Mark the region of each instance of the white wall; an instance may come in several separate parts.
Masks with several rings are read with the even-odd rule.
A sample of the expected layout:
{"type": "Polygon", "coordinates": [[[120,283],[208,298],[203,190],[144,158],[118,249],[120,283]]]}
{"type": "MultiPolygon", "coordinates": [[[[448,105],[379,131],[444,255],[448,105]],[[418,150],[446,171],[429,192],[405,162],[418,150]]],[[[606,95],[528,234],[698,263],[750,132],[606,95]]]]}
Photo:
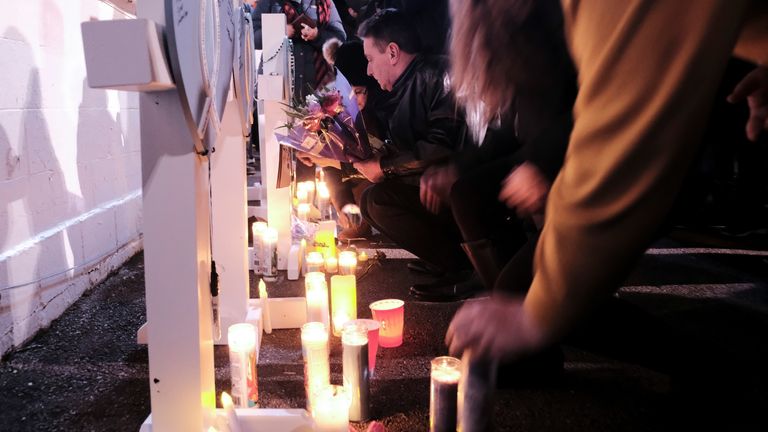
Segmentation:
{"type": "Polygon", "coordinates": [[[57,317],[86,290],[101,280],[141,248],[141,176],[138,103],[137,94],[89,89],[87,85],[80,28],[80,22],[92,19],[116,19],[125,17],[121,12],[98,0],[3,0],[0,16],[0,356],[27,340],[57,317]]]}

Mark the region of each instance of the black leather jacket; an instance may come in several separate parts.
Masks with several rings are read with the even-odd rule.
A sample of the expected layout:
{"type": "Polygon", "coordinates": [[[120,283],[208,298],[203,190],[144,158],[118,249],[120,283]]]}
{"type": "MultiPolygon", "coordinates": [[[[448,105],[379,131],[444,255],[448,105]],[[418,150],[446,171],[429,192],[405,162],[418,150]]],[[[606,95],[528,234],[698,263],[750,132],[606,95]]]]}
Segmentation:
{"type": "Polygon", "coordinates": [[[453,153],[461,149],[466,141],[467,129],[462,112],[458,109],[448,87],[446,59],[436,57],[417,56],[395,83],[391,92],[385,94],[377,104],[375,110],[385,128],[385,134],[390,143],[387,147],[388,152],[380,159],[380,166],[386,178],[398,178],[405,182],[417,184],[420,175],[428,166],[449,159],[453,153]]]}

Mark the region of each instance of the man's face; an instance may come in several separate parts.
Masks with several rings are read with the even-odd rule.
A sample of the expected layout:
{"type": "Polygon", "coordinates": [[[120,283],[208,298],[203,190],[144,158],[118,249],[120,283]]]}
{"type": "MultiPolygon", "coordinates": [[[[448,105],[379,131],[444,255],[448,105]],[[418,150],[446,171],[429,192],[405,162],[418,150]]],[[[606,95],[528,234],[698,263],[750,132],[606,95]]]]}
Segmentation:
{"type": "Polygon", "coordinates": [[[393,77],[394,71],[394,67],[388,54],[387,50],[380,51],[373,38],[363,38],[363,45],[365,57],[368,61],[367,74],[375,78],[383,90],[387,91],[391,91],[394,83],[397,77],[393,77]]]}

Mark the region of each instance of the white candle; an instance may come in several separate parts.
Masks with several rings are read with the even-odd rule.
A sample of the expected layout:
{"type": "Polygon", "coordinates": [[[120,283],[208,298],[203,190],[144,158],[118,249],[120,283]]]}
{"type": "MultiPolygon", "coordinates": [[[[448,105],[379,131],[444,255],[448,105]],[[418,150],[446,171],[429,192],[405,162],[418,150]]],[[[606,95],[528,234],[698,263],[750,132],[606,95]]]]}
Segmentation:
{"type": "Polygon", "coordinates": [[[321,216],[320,219],[323,220],[330,216],[329,212],[330,192],[328,188],[326,182],[317,182],[318,208],[321,216]]]}
{"type": "Polygon", "coordinates": [[[315,187],[315,182],[310,180],[304,182],[302,182],[303,186],[303,188],[307,193],[307,203],[314,203],[315,193],[316,188],[315,187]]]}
{"type": "Polygon", "coordinates": [[[356,273],[357,261],[357,254],[353,251],[343,251],[339,253],[338,265],[339,269],[339,273],[342,275],[353,275],[356,273]]]}
{"type": "Polygon", "coordinates": [[[306,265],[306,256],[307,244],[306,239],[301,239],[300,244],[299,254],[301,274],[303,275],[307,273],[308,271],[306,265]]]}
{"type": "Polygon", "coordinates": [[[336,273],[338,270],[338,261],[336,257],[334,256],[327,256],[325,259],[325,267],[327,272],[330,273],[336,273]]]}
{"type": "Polygon", "coordinates": [[[267,224],[261,221],[257,221],[252,225],[253,253],[253,270],[256,275],[261,274],[262,270],[263,250],[263,236],[264,232],[267,228],[267,224]]]}
{"type": "Polygon", "coordinates": [[[301,332],[302,352],[305,363],[305,388],[307,396],[307,407],[312,412],[313,400],[314,395],[330,384],[329,350],[328,347],[328,333],[324,324],[320,322],[310,322],[302,325],[301,332]]]}
{"type": "Polygon", "coordinates": [[[307,261],[307,273],[314,272],[323,272],[324,260],[322,253],[318,252],[309,252],[306,259],[307,261]]]}
{"type": "Polygon", "coordinates": [[[328,328],[330,328],[330,318],[328,300],[328,289],[324,273],[320,272],[311,272],[306,274],[305,279],[305,284],[307,311],[307,321],[310,322],[314,321],[323,323],[328,328]]]}
{"type": "Polygon", "coordinates": [[[227,418],[228,427],[230,432],[241,432],[242,430],[239,423],[233,401],[230,395],[226,392],[222,392],[221,397],[221,402],[227,418]]]}
{"type": "Polygon", "coordinates": [[[306,203],[300,203],[297,207],[297,216],[299,220],[305,221],[309,221],[310,208],[310,204],[306,203]]]}
{"type": "Polygon", "coordinates": [[[259,297],[261,299],[262,311],[262,318],[264,330],[267,334],[272,334],[272,329],[271,318],[269,301],[268,294],[264,280],[260,280],[258,285],[259,297]]]}
{"type": "Polygon", "coordinates": [[[276,229],[272,228],[267,228],[263,234],[263,249],[264,251],[262,263],[262,273],[265,280],[270,281],[277,281],[277,247],[278,233],[276,229]]]}
{"type": "Polygon", "coordinates": [[[254,325],[247,323],[232,324],[228,329],[228,341],[233,400],[236,406],[243,408],[255,406],[258,399],[258,384],[256,372],[256,353],[257,335],[254,325]]]}
{"type": "Polygon", "coordinates": [[[349,422],[348,416],[349,404],[349,397],[343,387],[330,385],[316,394],[313,398],[313,417],[315,421],[316,432],[348,432],[349,422]]]}
{"type": "Polygon", "coordinates": [[[304,187],[302,182],[297,185],[297,189],[296,194],[298,203],[300,204],[309,202],[308,197],[308,192],[304,187]]]}

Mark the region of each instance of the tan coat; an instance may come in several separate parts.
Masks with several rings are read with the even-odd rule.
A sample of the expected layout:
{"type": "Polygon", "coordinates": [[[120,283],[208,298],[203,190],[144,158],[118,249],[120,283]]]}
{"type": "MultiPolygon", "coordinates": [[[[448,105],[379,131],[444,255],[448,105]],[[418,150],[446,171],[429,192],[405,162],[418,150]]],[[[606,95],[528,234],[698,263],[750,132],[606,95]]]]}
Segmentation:
{"type": "Polygon", "coordinates": [[[759,62],[768,61],[768,26],[765,11],[747,13],[748,0],[698,0],[694,2],[674,0],[562,0],[566,25],[566,35],[579,75],[580,91],[574,107],[575,120],[565,163],[550,192],[545,224],[536,253],[535,276],[524,306],[534,319],[550,331],[548,338],[560,337],[597,303],[616,290],[653,239],[656,232],[670,208],[699,142],[728,58],[734,50],[745,16],[750,16],[750,24],[735,52],[759,62]]]}

